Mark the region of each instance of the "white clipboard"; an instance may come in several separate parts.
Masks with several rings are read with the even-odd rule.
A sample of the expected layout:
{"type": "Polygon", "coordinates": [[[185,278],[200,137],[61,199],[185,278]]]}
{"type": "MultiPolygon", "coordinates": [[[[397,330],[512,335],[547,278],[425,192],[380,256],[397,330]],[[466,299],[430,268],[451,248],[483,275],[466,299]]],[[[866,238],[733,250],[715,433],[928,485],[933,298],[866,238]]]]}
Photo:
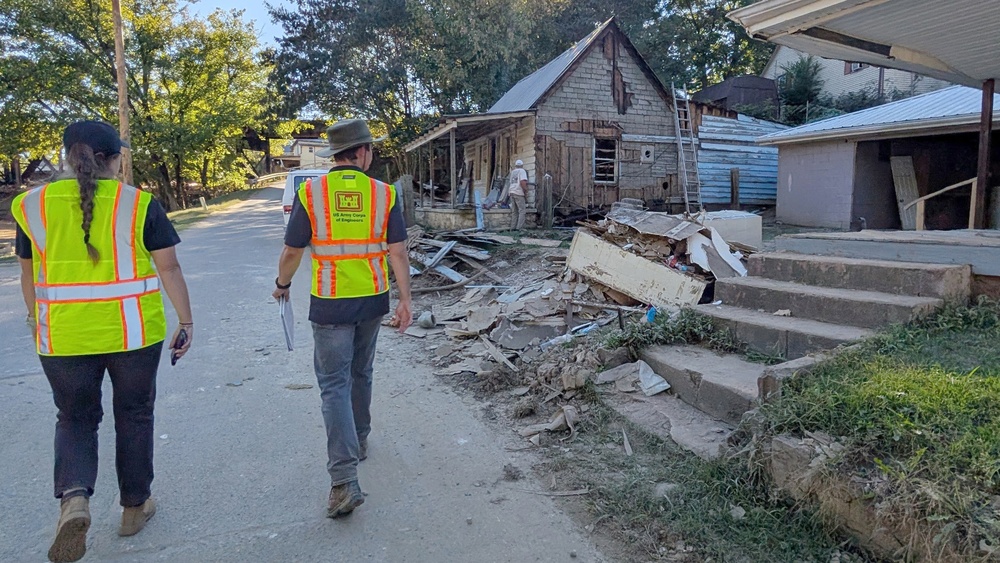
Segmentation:
{"type": "Polygon", "coordinates": [[[294,329],[294,317],[292,305],[287,298],[282,297],[278,299],[279,309],[279,314],[288,351],[293,351],[294,329]]]}

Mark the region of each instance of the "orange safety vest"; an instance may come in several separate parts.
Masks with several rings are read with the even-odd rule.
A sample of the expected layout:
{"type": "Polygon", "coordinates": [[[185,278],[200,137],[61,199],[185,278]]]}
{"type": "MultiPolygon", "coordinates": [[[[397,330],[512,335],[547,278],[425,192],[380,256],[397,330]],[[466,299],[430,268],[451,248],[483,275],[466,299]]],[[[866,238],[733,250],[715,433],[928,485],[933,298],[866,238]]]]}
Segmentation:
{"type": "Polygon", "coordinates": [[[369,177],[362,172],[349,170],[336,170],[321,178],[318,187],[310,179],[297,193],[310,219],[313,234],[310,244],[312,259],[312,295],[331,299],[362,297],[386,293],[389,289],[389,276],[387,256],[387,233],[390,211],[395,203],[396,193],[392,186],[369,177]]]}

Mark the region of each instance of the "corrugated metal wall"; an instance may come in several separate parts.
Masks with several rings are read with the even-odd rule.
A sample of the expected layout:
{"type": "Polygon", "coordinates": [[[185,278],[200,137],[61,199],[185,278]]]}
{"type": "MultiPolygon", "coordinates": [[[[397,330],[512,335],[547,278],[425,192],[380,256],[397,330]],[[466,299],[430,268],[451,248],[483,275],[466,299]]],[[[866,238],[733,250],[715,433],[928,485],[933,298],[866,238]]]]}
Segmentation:
{"type": "Polygon", "coordinates": [[[740,204],[776,204],[778,157],[777,147],[763,147],[755,145],[755,140],[763,135],[786,129],[786,126],[742,116],[738,119],[733,119],[704,115],[698,134],[699,139],[698,164],[703,202],[707,204],[725,204],[730,202],[731,191],[730,172],[732,168],[740,168],[740,204]]]}

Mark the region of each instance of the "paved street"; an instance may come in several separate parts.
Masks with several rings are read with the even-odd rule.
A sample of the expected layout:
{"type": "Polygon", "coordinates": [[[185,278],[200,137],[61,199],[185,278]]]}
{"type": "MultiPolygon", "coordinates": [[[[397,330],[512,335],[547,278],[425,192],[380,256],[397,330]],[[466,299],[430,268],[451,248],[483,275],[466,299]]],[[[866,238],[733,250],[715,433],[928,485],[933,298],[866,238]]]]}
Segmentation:
{"type": "MultiPolygon", "coordinates": [[[[479,403],[456,394],[433,376],[423,357],[427,343],[383,330],[375,370],[374,420],[369,459],[360,465],[362,487],[370,496],[352,517],[335,521],[324,518],[329,482],[325,469],[325,444],[318,389],[290,390],[286,384],[315,384],[312,368],[312,339],[307,317],[309,267],[306,258],[292,286],[296,317],[296,351],[286,352],[271,294],[282,235],[279,189],[266,189],[250,201],[218,213],[181,233],[180,258],[191,290],[196,326],[193,350],[173,368],[164,354],[158,381],[155,497],[159,502],[159,513],[138,536],[123,539],[115,535],[119,520],[109,382],[105,379],[105,418],[101,431],[101,464],[85,561],[269,562],[290,561],[467,562],[570,561],[603,561],[582,533],[550,498],[525,492],[544,488],[530,477],[512,484],[501,480],[501,467],[512,462],[530,475],[530,459],[507,450],[525,445],[512,432],[495,429],[478,420],[479,403]]],[[[52,495],[52,442],[56,410],[26,327],[16,264],[0,265],[0,483],[0,562],[44,562],[59,511],[52,495]]],[[[167,305],[171,332],[177,320],[167,305]]]]}

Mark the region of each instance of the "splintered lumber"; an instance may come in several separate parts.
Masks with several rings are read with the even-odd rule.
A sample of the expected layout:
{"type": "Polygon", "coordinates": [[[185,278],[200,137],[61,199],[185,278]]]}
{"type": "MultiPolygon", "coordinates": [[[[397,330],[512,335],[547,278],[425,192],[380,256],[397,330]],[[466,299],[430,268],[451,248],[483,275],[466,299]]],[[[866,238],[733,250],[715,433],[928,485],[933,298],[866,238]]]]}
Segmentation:
{"type": "MultiPolygon", "coordinates": [[[[505,282],[503,278],[479,263],[472,259],[456,253],[455,257],[481,273],[485,273],[486,276],[496,283],[501,284],[505,282]]],[[[479,277],[478,273],[475,277],[479,277]]]]}
{"type": "Polygon", "coordinates": [[[490,255],[489,251],[460,244],[455,241],[446,242],[425,238],[421,238],[416,241],[417,243],[438,248],[442,248],[450,244],[455,243],[451,251],[453,254],[465,256],[472,259],[484,261],[489,259],[490,255]]]}
{"type": "Polygon", "coordinates": [[[515,373],[519,372],[519,368],[510,361],[503,352],[496,347],[485,335],[480,334],[480,338],[486,348],[487,352],[496,360],[504,364],[515,373]]]}
{"type": "MultiPolygon", "coordinates": [[[[461,274],[443,265],[435,265],[435,266],[427,268],[437,272],[454,282],[459,283],[467,281],[467,278],[461,274]]],[[[431,260],[432,259],[417,251],[411,251],[407,254],[411,260],[427,267],[431,260]]]]}
{"type": "Polygon", "coordinates": [[[438,264],[452,249],[457,243],[457,241],[452,241],[444,246],[445,247],[440,248],[438,252],[431,258],[429,262],[425,264],[428,268],[432,268],[438,264]]]}
{"type": "Polygon", "coordinates": [[[630,253],[615,245],[598,238],[581,230],[574,237],[566,265],[575,272],[618,291],[641,302],[659,307],[697,304],[707,286],[706,282],[630,253]]]}

